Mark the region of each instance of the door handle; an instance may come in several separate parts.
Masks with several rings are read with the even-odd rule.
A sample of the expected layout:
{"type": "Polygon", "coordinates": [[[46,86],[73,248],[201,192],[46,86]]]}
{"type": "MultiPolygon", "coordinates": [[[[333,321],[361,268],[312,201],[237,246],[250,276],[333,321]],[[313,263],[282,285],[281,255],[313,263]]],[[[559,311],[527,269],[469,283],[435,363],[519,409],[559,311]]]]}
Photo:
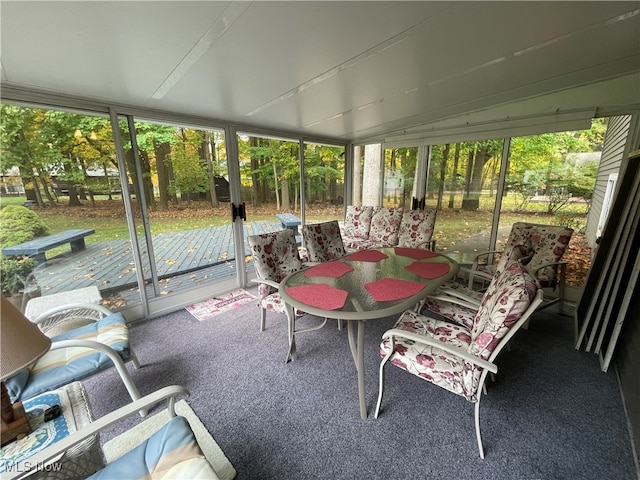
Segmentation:
{"type": "Polygon", "coordinates": [[[244,221],[246,221],[246,213],[245,202],[242,203],[236,206],[235,204],[231,203],[231,209],[232,219],[233,223],[235,221],[237,217],[239,217],[244,221]]]}

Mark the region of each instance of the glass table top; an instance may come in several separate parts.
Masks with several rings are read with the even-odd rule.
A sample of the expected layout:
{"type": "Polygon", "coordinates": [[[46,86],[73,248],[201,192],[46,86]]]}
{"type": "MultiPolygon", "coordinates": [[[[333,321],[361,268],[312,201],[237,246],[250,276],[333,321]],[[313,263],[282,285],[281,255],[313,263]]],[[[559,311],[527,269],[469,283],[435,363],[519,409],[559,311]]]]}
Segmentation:
{"type": "Polygon", "coordinates": [[[291,274],[281,282],[279,292],[285,302],[308,313],[333,318],[362,320],[387,316],[412,307],[420,300],[446,281],[454,277],[458,269],[457,263],[443,255],[416,249],[399,249],[392,247],[357,252],[361,256],[374,258],[378,256],[386,257],[376,261],[360,261],[351,259],[351,255],[291,274]],[[321,297],[334,295],[345,296],[344,305],[336,308],[336,300],[330,301],[321,297]],[[301,290],[294,287],[310,286],[319,286],[315,293],[313,287],[306,288],[311,296],[300,295],[301,290]],[[306,300],[313,297],[316,292],[317,301],[306,300]],[[315,276],[314,269],[323,269],[315,276]],[[430,258],[419,258],[428,254],[430,258]]]}

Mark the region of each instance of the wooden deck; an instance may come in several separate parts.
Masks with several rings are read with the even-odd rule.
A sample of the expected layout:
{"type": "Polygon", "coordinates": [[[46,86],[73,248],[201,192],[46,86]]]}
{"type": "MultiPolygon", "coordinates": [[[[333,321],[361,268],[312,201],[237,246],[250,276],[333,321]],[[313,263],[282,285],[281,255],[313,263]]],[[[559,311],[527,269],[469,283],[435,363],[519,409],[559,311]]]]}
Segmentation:
{"type": "MultiPolygon", "coordinates": [[[[162,288],[173,291],[186,289],[204,281],[235,275],[234,251],[231,225],[160,234],[153,236],[153,245],[158,275],[162,288]]],[[[36,268],[35,275],[43,295],[51,294],[96,285],[104,296],[130,289],[137,291],[138,285],[130,242],[128,239],[88,244],[85,250],[64,255],[52,259],[36,268]]],[[[279,222],[261,221],[244,224],[245,252],[249,252],[246,236],[281,230],[282,226],[279,222]]],[[[141,239],[142,255],[145,259],[147,252],[146,243],[141,239]]],[[[145,268],[145,279],[150,277],[148,264],[145,268]]]]}

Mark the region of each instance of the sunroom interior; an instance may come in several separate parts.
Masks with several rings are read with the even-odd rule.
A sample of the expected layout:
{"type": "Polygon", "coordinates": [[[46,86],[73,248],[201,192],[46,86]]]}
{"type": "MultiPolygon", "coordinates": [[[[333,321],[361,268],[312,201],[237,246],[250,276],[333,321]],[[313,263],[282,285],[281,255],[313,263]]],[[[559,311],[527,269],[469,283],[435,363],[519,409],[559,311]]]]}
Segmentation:
{"type": "MultiPolygon", "coordinates": [[[[110,258],[118,257],[111,271],[85,265],[107,265],[103,258],[60,255],[63,271],[52,262],[44,292],[55,293],[94,284],[130,322],[149,321],[238,288],[249,288],[255,275],[246,246],[246,235],[280,227],[274,214],[291,211],[304,223],[328,219],[343,220],[346,205],[427,206],[438,209],[437,227],[464,217],[462,232],[436,234],[441,253],[470,254],[502,244],[513,222],[529,217],[540,223],[568,223],[580,232],[587,264],[569,290],[570,317],[585,311],[584,291],[591,297],[600,285],[595,278],[616,261],[597,247],[605,231],[629,219],[630,242],[637,241],[633,194],[615,208],[617,188],[631,171],[629,160],[640,147],[640,9],[636,1],[545,2],[224,2],[93,2],[25,2],[1,0],[1,91],[4,129],[17,118],[32,118],[43,143],[56,144],[55,131],[44,129],[37,119],[64,114],[78,144],[88,145],[105,155],[80,164],[104,172],[109,186],[94,196],[71,192],[82,205],[107,197],[121,205],[122,242],[108,244],[110,258]],[[550,159],[542,168],[521,153],[524,147],[545,142],[586,138],[594,130],[602,136],[587,202],[574,201],[564,190],[554,211],[551,195],[532,180],[541,169],[553,167],[550,159]],[[177,271],[176,246],[165,253],[156,212],[200,210],[203,219],[212,211],[226,215],[216,226],[230,238],[221,251],[207,245],[209,261],[177,271]],[[183,145],[206,139],[208,149],[199,156],[207,175],[208,192],[188,190],[188,157],[158,140],[169,133],[184,140],[183,145]],[[171,157],[173,184],[167,179],[158,159],[171,157]],[[247,218],[232,213],[243,205],[247,218]],[[70,282],[68,270],[81,271],[70,282]],[[468,240],[485,231],[479,243],[468,240]]],[[[637,468],[640,445],[639,374],[640,354],[639,295],[626,301],[614,362],[637,468]]],[[[21,166],[21,184],[38,183],[47,171],[52,190],[36,188],[35,204],[67,203],[69,193],[55,192],[55,178],[71,178],[59,158],[23,164],[3,152],[4,183],[11,167],[21,166]]],[[[590,164],[579,141],[563,144],[558,176],[578,176],[576,165],[590,164]]],[[[205,220],[188,227],[175,215],[177,229],[210,228],[205,220]]],[[[574,317],[576,331],[586,320],[574,317]]]]}

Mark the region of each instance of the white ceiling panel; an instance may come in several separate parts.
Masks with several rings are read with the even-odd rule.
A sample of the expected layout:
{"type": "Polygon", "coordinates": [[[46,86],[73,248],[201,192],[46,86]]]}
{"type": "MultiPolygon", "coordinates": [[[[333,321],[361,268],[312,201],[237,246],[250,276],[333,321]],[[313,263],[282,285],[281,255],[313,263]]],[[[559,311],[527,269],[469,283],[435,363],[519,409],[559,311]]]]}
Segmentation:
{"type": "Polygon", "coordinates": [[[640,4],[636,1],[501,2],[375,1],[226,2],[216,1],[76,1],[0,1],[2,86],[54,92],[128,105],[316,136],[347,139],[382,138],[390,132],[428,130],[428,126],[483,111],[487,119],[506,111],[504,106],[515,102],[525,110],[534,104],[526,100],[547,97],[555,101],[535,102],[537,115],[543,103],[552,112],[560,108],[610,108],[613,100],[637,109],[640,102],[640,86],[627,81],[622,95],[607,95],[607,81],[640,73],[640,4]],[[568,95],[574,88],[589,95],[568,95]],[[564,91],[571,102],[558,101],[564,91]]]}

